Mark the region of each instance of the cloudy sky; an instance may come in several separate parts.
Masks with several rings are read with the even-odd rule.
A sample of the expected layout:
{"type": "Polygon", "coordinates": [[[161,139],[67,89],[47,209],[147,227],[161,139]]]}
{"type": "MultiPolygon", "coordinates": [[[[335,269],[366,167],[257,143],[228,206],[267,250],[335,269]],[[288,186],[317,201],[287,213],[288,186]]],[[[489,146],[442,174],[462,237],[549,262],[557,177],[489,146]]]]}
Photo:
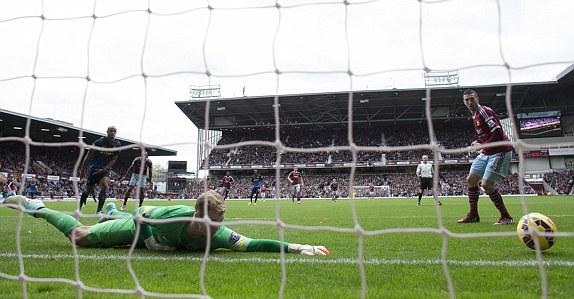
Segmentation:
{"type": "Polygon", "coordinates": [[[282,9],[277,9],[275,1],[177,1],[155,0],[145,1],[21,0],[0,2],[0,108],[41,117],[59,119],[87,129],[102,132],[111,124],[118,126],[118,136],[179,150],[178,158],[154,158],[155,163],[165,163],[168,159],[189,160],[189,171],[195,168],[196,129],[175,105],[173,101],[189,100],[189,85],[220,84],[223,97],[241,96],[245,86],[246,96],[374,89],[423,87],[423,68],[434,70],[460,69],[460,85],[507,83],[509,78],[505,63],[512,67],[512,82],[552,80],[574,60],[574,26],[571,14],[574,9],[574,0],[529,1],[487,0],[417,1],[411,0],[350,1],[348,6],[341,1],[277,1],[282,9]]]}

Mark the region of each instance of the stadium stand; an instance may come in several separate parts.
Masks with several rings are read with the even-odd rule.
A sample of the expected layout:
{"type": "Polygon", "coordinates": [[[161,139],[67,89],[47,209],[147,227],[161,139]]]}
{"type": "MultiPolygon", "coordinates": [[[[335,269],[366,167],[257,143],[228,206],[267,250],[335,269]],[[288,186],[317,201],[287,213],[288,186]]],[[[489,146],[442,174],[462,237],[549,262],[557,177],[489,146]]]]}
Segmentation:
{"type": "MultiPolygon", "coordinates": [[[[424,153],[434,158],[431,150],[377,151],[358,151],[354,164],[352,153],[347,150],[328,150],[331,146],[349,146],[347,114],[348,93],[287,95],[279,97],[280,142],[289,149],[280,154],[281,164],[287,169],[295,165],[304,170],[305,185],[303,189],[303,197],[324,197],[320,186],[334,177],[341,181],[341,197],[349,196],[348,182],[350,166],[355,166],[358,173],[354,178],[353,186],[366,186],[371,182],[380,187],[383,176],[390,182],[392,196],[407,197],[414,195],[418,181],[414,176],[414,169],[424,153]],[[327,150],[319,152],[300,152],[296,150],[321,147],[327,150]]],[[[198,149],[206,141],[218,145],[210,152],[202,152],[197,168],[209,171],[208,187],[213,188],[219,186],[219,179],[228,170],[237,179],[230,197],[245,198],[248,191],[248,178],[252,169],[261,169],[272,185],[276,175],[272,171],[278,157],[276,147],[268,145],[245,145],[228,148],[220,147],[247,141],[275,142],[274,97],[243,97],[239,98],[218,99],[211,104],[209,127],[205,128],[205,108],[208,101],[204,99],[176,102],[179,107],[199,129],[220,133],[220,138],[203,140],[201,133],[198,149]]],[[[397,146],[425,145],[430,142],[424,107],[425,90],[391,90],[358,92],[353,94],[353,143],[358,146],[369,146],[390,149],[397,146]]],[[[464,148],[476,138],[468,111],[461,101],[463,87],[432,90],[433,127],[437,143],[447,149],[464,148]]],[[[567,118],[569,91],[573,85],[571,73],[566,73],[556,82],[513,85],[512,93],[513,107],[521,107],[514,113],[525,113],[550,110],[563,111],[563,119],[567,118]],[[545,98],[544,107],[540,106],[540,98],[545,98]]],[[[441,164],[439,191],[441,195],[465,195],[466,187],[465,178],[475,153],[461,152],[457,153],[439,153],[438,158],[441,164]]],[[[506,89],[503,85],[477,87],[482,103],[494,109],[503,119],[508,117],[503,99],[506,89]]],[[[498,185],[502,194],[519,194],[518,175],[514,174],[501,181],[498,185]]],[[[202,182],[193,182],[181,192],[180,197],[192,197],[203,189],[202,182]]],[[[285,197],[285,182],[281,181],[280,197],[285,197]]],[[[536,193],[527,182],[524,192],[532,194],[536,193]]],[[[356,189],[354,195],[361,198],[366,190],[356,189]]],[[[515,153],[513,161],[516,174],[518,158],[515,153]]],[[[381,189],[376,187],[375,194],[379,197],[381,189]]]]}
{"type": "MultiPolygon", "coordinates": [[[[429,143],[427,126],[423,123],[379,126],[364,130],[358,129],[355,135],[355,143],[360,146],[405,146],[429,143]]],[[[256,160],[260,164],[273,164],[276,159],[276,148],[267,146],[245,146],[231,149],[214,149],[209,156],[209,166],[250,165],[256,160]]],[[[309,129],[294,128],[290,130],[283,130],[281,135],[283,143],[287,146],[295,148],[312,148],[347,145],[346,130],[320,129],[309,130],[309,129]]],[[[468,146],[468,141],[473,139],[474,135],[470,121],[461,121],[442,123],[436,127],[438,143],[447,148],[456,148],[468,146]]],[[[353,160],[350,151],[334,151],[332,152],[308,153],[290,152],[284,153],[280,159],[285,163],[318,163],[349,162],[353,160]]],[[[273,141],[274,133],[272,129],[246,129],[242,130],[224,131],[218,145],[225,145],[239,142],[256,140],[273,141]]],[[[431,155],[432,151],[424,150],[399,151],[385,153],[386,160],[417,160],[424,154],[431,155]]],[[[357,162],[379,162],[383,159],[381,153],[371,152],[358,152],[357,162]]],[[[443,159],[469,159],[468,153],[441,155],[443,159]]]]}
{"type": "MultiPolygon", "coordinates": [[[[16,184],[18,193],[24,193],[33,197],[37,197],[57,199],[68,197],[74,197],[73,184],[73,168],[79,156],[79,148],[75,146],[62,146],[56,147],[31,145],[27,174],[24,173],[26,161],[26,147],[23,142],[3,141],[0,145],[0,172],[7,174],[8,178],[16,184]]],[[[23,137],[27,119],[30,118],[30,136],[33,141],[50,143],[55,142],[77,142],[80,132],[80,128],[75,127],[71,124],[49,119],[42,119],[0,109],[0,136],[7,137],[23,137]]],[[[115,178],[119,178],[129,166],[134,157],[140,153],[139,148],[121,151],[119,160],[112,169],[115,178]]],[[[151,156],[177,155],[175,151],[151,145],[143,145],[148,149],[151,156]]],[[[90,144],[99,137],[105,136],[105,134],[82,129],[84,142],[90,144]]],[[[124,193],[125,186],[118,184],[113,184],[109,193],[112,198],[124,193]]],[[[138,142],[120,138],[121,146],[133,145],[138,142]]],[[[4,198],[8,190],[6,185],[0,192],[4,198]]],[[[83,187],[81,183],[79,187],[81,192],[83,187]]]]}
{"type": "Polygon", "coordinates": [[[557,171],[546,173],[544,176],[544,180],[552,186],[559,194],[563,195],[567,195],[572,193],[574,185],[574,170],[555,170],[557,171]]]}
{"type": "MultiPolygon", "coordinates": [[[[357,112],[352,140],[359,146],[409,146],[429,143],[428,128],[417,91],[402,92],[404,96],[397,93],[396,98],[401,98],[414,108],[401,108],[400,100],[364,109],[368,112],[357,112]],[[386,109],[380,118],[372,117],[380,109],[386,109]],[[389,116],[386,111],[392,108],[396,110],[390,119],[383,119],[389,116]],[[363,122],[370,115],[372,122],[363,122]],[[413,115],[410,110],[417,110],[413,115]]],[[[357,167],[369,167],[372,173],[356,175],[353,184],[357,186],[365,186],[372,182],[379,187],[385,179],[391,187],[391,196],[408,197],[415,193],[417,181],[411,168],[418,163],[423,154],[433,155],[430,150],[409,150],[405,151],[374,152],[358,151],[357,156],[357,167]]],[[[30,146],[29,173],[34,173],[34,178],[28,178],[23,189],[34,190],[34,195],[55,198],[73,195],[71,180],[73,167],[78,155],[77,146],[57,148],[30,146]],[[57,182],[48,178],[58,176],[57,182]]],[[[231,198],[244,198],[248,195],[249,175],[244,172],[256,165],[271,169],[277,157],[276,148],[271,146],[249,145],[226,149],[216,148],[201,160],[210,170],[209,188],[217,188],[223,170],[233,170],[238,177],[231,194],[231,198]]],[[[319,119],[317,124],[305,123],[303,119],[295,118],[301,111],[299,106],[292,106],[288,102],[284,106],[294,111],[283,111],[291,121],[281,127],[280,138],[284,145],[291,148],[312,148],[348,145],[345,117],[333,117],[338,120],[330,123],[328,119],[319,119]]],[[[304,197],[325,197],[325,192],[319,187],[335,177],[341,182],[340,192],[343,197],[351,195],[348,189],[348,163],[353,161],[351,153],[345,150],[335,150],[314,153],[288,152],[281,153],[281,162],[287,165],[304,164],[317,166],[323,163],[329,174],[306,169],[304,197]]],[[[447,149],[465,147],[475,138],[468,116],[459,100],[450,104],[449,114],[438,118],[433,123],[438,143],[447,149]]],[[[274,141],[275,135],[271,119],[264,119],[254,124],[246,120],[239,120],[239,125],[232,128],[221,126],[213,128],[221,131],[221,137],[217,142],[218,146],[253,140],[274,141]]],[[[47,142],[58,141],[76,141],[79,129],[72,126],[49,120],[32,118],[31,139],[47,142]],[[64,126],[63,140],[41,135],[44,126],[53,131],[64,126]]],[[[0,151],[0,172],[4,172],[15,178],[22,177],[25,153],[24,144],[15,142],[3,142],[0,151]]],[[[466,170],[441,171],[439,191],[441,195],[464,195],[466,170]]],[[[545,179],[559,194],[569,194],[572,189],[572,171],[558,171],[545,175],[545,179]]],[[[468,165],[473,157],[471,153],[464,152],[453,154],[439,154],[440,163],[448,161],[460,166],[468,165]]],[[[202,181],[191,180],[176,196],[184,198],[195,198],[204,188],[202,181]]],[[[526,102],[531,98],[552,88],[548,86],[538,87],[531,90],[517,88],[512,90],[526,102]]],[[[518,177],[514,175],[505,179],[499,186],[505,194],[518,194],[518,177]]],[[[26,116],[1,110],[0,116],[13,126],[24,126],[26,116]]],[[[494,86],[481,90],[486,105],[496,106],[496,92],[503,87],[494,86]]],[[[114,173],[123,173],[135,154],[130,153],[114,166],[114,173]]],[[[2,136],[21,136],[24,132],[2,127],[2,136]]],[[[89,143],[99,136],[97,132],[84,131],[85,142],[89,143]]],[[[439,96],[453,100],[458,99],[458,90],[451,90],[439,96]]],[[[343,95],[336,95],[328,100],[343,103],[348,99],[343,95]]],[[[275,185],[273,174],[267,173],[269,190],[275,185]]],[[[310,109],[314,113],[313,109],[322,109],[323,95],[305,95],[319,98],[319,107],[310,109]]],[[[113,186],[111,196],[123,192],[121,186],[113,186]]],[[[280,182],[281,195],[286,196],[284,182],[280,182]]],[[[358,198],[364,195],[364,190],[358,189],[355,194],[358,198]]],[[[364,98],[374,98],[377,94],[360,94],[364,98]]],[[[525,193],[535,193],[527,184],[525,193]]],[[[163,149],[158,154],[175,154],[163,149]]],[[[559,109],[561,104],[557,102],[551,107],[559,109]]],[[[193,113],[187,113],[191,120],[196,119],[193,113]]],[[[187,105],[178,104],[186,113],[187,105]]],[[[378,197],[381,191],[378,187],[375,191],[378,197]]],[[[498,106],[499,110],[504,114],[504,107],[498,106]]],[[[200,100],[192,105],[203,104],[200,100]]],[[[386,96],[383,91],[378,96],[386,96]]],[[[124,145],[131,142],[123,140],[124,145]]]]}
{"type": "MultiPolygon", "coordinates": [[[[412,171],[412,173],[366,174],[357,175],[352,183],[355,187],[360,186],[355,191],[355,196],[360,198],[367,196],[365,187],[372,183],[376,186],[375,191],[375,197],[382,197],[382,185],[389,184],[391,197],[415,197],[418,186],[418,180],[412,171]]],[[[326,187],[331,180],[335,178],[340,184],[339,190],[340,196],[347,197],[351,195],[348,188],[349,174],[333,173],[327,175],[304,175],[303,198],[330,198],[326,187]]],[[[440,174],[439,195],[448,196],[466,195],[466,178],[467,171],[460,171],[446,171],[440,174]]],[[[235,182],[232,186],[230,193],[230,198],[247,198],[250,193],[250,176],[235,177],[235,182]]],[[[518,174],[513,174],[502,180],[499,187],[502,194],[519,194],[518,181],[518,174]]],[[[181,192],[178,197],[183,198],[194,198],[204,190],[204,181],[197,181],[188,185],[186,189],[181,192]]],[[[274,175],[270,174],[264,177],[268,198],[273,196],[276,184],[274,175]]],[[[289,190],[287,181],[284,176],[279,184],[281,198],[289,198],[289,190]]],[[[221,177],[210,177],[207,182],[208,188],[215,189],[219,188],[221,183],[221,177]]],[[[532,194],[536,193],[526,182],[524,194],[532,194]]]]}

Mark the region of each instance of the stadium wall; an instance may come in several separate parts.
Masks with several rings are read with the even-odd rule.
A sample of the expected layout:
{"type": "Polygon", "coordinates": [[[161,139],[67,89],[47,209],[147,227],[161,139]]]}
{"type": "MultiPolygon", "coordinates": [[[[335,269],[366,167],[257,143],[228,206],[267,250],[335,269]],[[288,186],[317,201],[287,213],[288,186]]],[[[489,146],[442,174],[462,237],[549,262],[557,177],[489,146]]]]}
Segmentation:
{"type": "MultiPolygon", "coordinates": [[[[555,157],[531,158],[525,158],[524,163],[525,161],[525,172],[539,172],[541,173],[546,172],[553,170],[558,170],[567,169],[567,162],[570,161],[568,157],[562,156],[553,156],[555,157]]],[[[512,167],[512,173],[518,173],[518,164],[514,164],[512,167]]]]}
{"type": "Polygon", "coordinates": [[[563,156],[556,156],[554,157],[550,157],[550,168],[555,169],[564,169],[566,168],[565,161],[565,157],[563,156]]]}
{"type": "Polygon", "coordinates": [[[524,159],[525,167],[525,171],[528,172],[547,172],[550,168],[550,159],[546,158],[526,158],[524,159]]]}
{"type": "Polygon", "coordinates": [[[561,143],[570,143],[574,142],[574,136],[567,136],[563,137],[557,137],[537,138],[533,138],[523,139],[523,141],[529,144],[544,145],[550,147],[554,146],[561,143]]]}

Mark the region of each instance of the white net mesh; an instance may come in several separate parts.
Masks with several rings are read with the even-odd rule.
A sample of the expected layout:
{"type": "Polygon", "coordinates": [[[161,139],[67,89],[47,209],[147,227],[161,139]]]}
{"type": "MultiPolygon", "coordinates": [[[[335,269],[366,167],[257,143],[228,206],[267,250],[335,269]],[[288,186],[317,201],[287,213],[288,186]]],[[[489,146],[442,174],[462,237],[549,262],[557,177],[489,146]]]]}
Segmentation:
{"type": "MultiPolygon", "coordinates": [[[[430,149],[434,154],[434,186],[439,184],[439,154],[467,152],[468,148],[447,149],[438,144],[431,117],[432,90],[427,88],[425,107],[430,143],[411,146],[356,146],[353,136],[353,90],[357,89],[357,80],[363,86],[373,76],[414,72],[449,71],[431,67],[429,61],[437,62],[437,57],[429,57],[427,49],[438,47],[433,41],[445,38],[424,30],[426,25],[436,22],[431,13],[436,9],[458,9],[444,6],[454,1],[440,1],[412,1],[391,11],[398,14],[403,13],[417,18],[418,31],[405,32],[406,43],[418,45],[418,51],[408,50],[414,62],[410,64],[376,63],[378,70],[360,71],[366,69],[356,57],[364,54],[367,47],[354,47],[353,25],[364,26],[354,15],[377,6],[377,11],[384,11],[396,3],[388,4],[383,1],[259,1],[254,3],[210,1],[191,8],[182,3],[175,3],[171,9],[155,8],[155,1],[124,4],[129,8],[111,9],[106,1],[84,2],[82,8],[73,1],[68,2],[69,10],[60,10],[51,0],[34,3],[32,11],[12,9],[0,18],[0,26],[17,28],[22,23],[33,23],[15,34],[26,39],[20,45],[33,52],[33,59],[27,61],[27,68],[6,67],[27,71],[0,73],[0,84],[7,85],[16,82],[29,93],[28,114],[34,114],[36,105],[48,105],[39,89],[45,90],[45,82],[84,82],[75,86],[81,105],[79,111],[71,111],[80,115],[80,128],[89,115],[85,112],[93,105],[88,99],[92,88],[105,86],[98,96],[106,96],[105,87],[119,84],[134,89],[141,102],[142,115],[139,127],[141,141],[150,107],[148,101],[150,84],[163,84],[168,79],[183,75],[191,75],[211,83],[216,79],[224,83],[226,79],[264,77],[273,85],[275,120],[275,142],[249,141],[220,146],[208,143],[204,144],[205,148],[234,148],[248,145],[275,146],[277,153],[277,165],[281,164],[281,153],[292,152],[350,151],[356,163],[358,151],[385,152],[430,149]],[[346,84],[336,89],[348,90],[348,145],[301,149],[289,147],[282,143],[280,133],[280,97],[282,84],[297,82],[295,75],[300,75],[303,79],[316,76],[327,78],[346,78],[346,84]],[[265,11],[263,23],[274,24],[265,28],[266,35],[257,36],[268,41],[268,48],[256,50],[271,67],[253,68],[239,56],[233,58],[234,67],[224,68],[209,53],[221,51],[210,46],[210,37],[223,27],[213,25],[234,14],[239,14],[248,19],[256,11],[265,11]],[[296,63],[296,59],[282,60],[283,56],[305,55],[308,46],[302,47],[296,53],[286,53],[280,36],[291,30],[281,25],[286,15],[308,21],[332,32],[325,40],[318,39],[318,44],[336,35],[326,47],[337,48],[337,58],[344,57],[333,67],[324,67],[319,63],[310,68],[296,63]],[[84,52],[80,62],[68,63],[65,53],[54,55],[44,54],[42,41],[48,30],[66,30],[66,26],[84,26],[82,36],[63,36],[59,42],[66,44],[72,39],[80,38],[82,43],[69,43],[77,51],[84,52]],[[160,48],[149,40],[157,38],[162,42],[182,31],[189,36],[187,44],[160,48]],[[121,32],[109,40],[110,51],[92,52],[94,42],[107,42],[102,32],[115,26],[121,32]],[[136,63],[119,59],[114,53],[133,41],[140,44],[139,50],[127,54],[138,58],[136,63]],[[313,18],[310,8],[326,11],[343,20],[342,24],[326,18],[313,18]],[[185,59],[176,62],[161,58],[186,51],[185,59]],[[170,24],[168,20],[176,19],[181,22],[170,24]],[[163,27],[153,25],[166,22],[163,27]]],[[[429,262],[442,265],[450,298],[456,298],[456,291],[448,267],[454,262],[447,259],[449,238],[516,237],[514,232],[497,232],[462,234],[449,231],[443,224],[441,207],[436,205],[437,228],[398,228],[368,231],[363,228],[352,197],[352,215],[354,228],[285,224],[281,217],[280,203],[276,204],[275,221],[246,220],[225,222],[229,225],[252,224],[274,226],[279,230],[280,241],[284,241],[285,229],[293,229],[314,232],[333,232],[356,234],[358,241],[358,254],[355,260],[345,261],[359,266],[362,298],[367,296],[367,276],[364,265],[378,263],[373,260],[365,260],[364,238],[368,236],[391,234],[427,233],[440,235],[442,239],[441,258],[429,262]]],[[[106,289],[84,285],[80,273],[80,256],[76,244],[73,244],[75,279],[32,277],[26,274],[24,259],[43,258],[42,255],[23,255],[21,241],[23,212],[17,220],[16,253],[12,257],[18,257],[19,275],[0,272],[0,278],[21,281],[22,297],[27,297],[27,282],[52,282],[69,284],[77,288],[77,296],[81,298],[84,291],[108,294],[133,294],[150,297],[200,298],[209,296],[205,284],[205,275],[208,259],[218,260],[207,251],[201,260],[200,277],[201,294],[162,294],[143,289],[132,265],[135,241],[127,255],[127,266],[136,287],[132,289],[106,289]]],[[[555,65],[573,64],[574,60],[537,61],[524,66],[507,59],[505,41],[503,10],[510,7],[500,1],[491,1],[487,8],[494,19],[488,26],[497,26],[497,41],[488,40],[481,43],[496,42],[498,49],[498,63],[488,59],[471,65],[457,65],[458,70],[471,71],[483,68],[504,68],[506,75],[506,107],[511,120],[515,115],[511,102],[513,71],[517,72],[555,65]]],[[[30,140],[30,118],[25,129],[25,138],[0,137],[0,141],[19,141],[26,145],[25,174],[29,171],[31,146],[77,146],[80,150],[80,157],[89,146],[82,141],[75,143],[49,143],[30,140]]],[[[540,271],[541,296],[547,298],[548,284],[545,268],[551,262],[545,262],[540,252],[536,250],[536,263],[540,271]]],[[[517,138],[511,143],[518,153],[520,179],[524,176],[523,150],[541,148],[517,138]]],[[[285,251],[280,254],[281,284],[278,297],[283,299],[288,278],[285,251]]],[[[208,140],[210,101],[205,108],[205,140],[208,140]]],[[[352,190],[356,167],[351,166],[348,190],[352,190]]],[[[395,261],[400,264],[417,264],[416,260],[395,261]]],[[[276,182],[281,180],[281,169],[276,167],[276,182]]],[[[523,212],[528,213],[527,201],[522,197],[523,212]]],[[[2,44],[9,44],[16,40],[15,36],[10,36],[2,44]]],[[[574,233],[561,231],[558,236],[571,237],[574,233]]],[[[518,137],[516,124],[512,124],[513,136],[518,137]]],[[[402,51],[389,48],[391,53],[382,58],[392,59],[392,51],[402,51]]],[[[78,159],[74,168],[75,176],[81,163],[78,159]]],[[[524,190],[524,181],[519,179],[520,190],[524,190]]],[[[143,221],[150,222],[140,217],[136,217],[138,225],[143,221]]],[[[255,24],[252,29],[261,31],[260,24],[255,24]]],[[[444,53],[445,60],[455,53],[444,53]]],[[[75,217],[86,217],[76,210],[75,217]]],[[[496,146],[502,143],[494,143],[480,148],[496,146]]],[[[377,15],[368,20],[376,23],[377,15]]],[[[228,35],[231,44],[235,40],[228,35]]],[[[557,146],[573,146],[566,143],[557,146]]],[[[462,17],[467,14],[457,11],[462,17]]],[[[210,219],[201,219],[208,224],[210,219]]],[[[279,187],[275,196],[279,197],[279,187]]],[[[302,32],[289,32],[296,35],[302,32]]]]}

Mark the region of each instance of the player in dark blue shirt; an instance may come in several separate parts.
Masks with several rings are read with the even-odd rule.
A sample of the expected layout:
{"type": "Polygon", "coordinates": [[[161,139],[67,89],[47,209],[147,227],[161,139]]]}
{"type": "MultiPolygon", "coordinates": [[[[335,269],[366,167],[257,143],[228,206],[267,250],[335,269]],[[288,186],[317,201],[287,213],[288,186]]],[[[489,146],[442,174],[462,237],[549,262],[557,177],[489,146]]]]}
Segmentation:
{"type": "Polygon", "coordinates": [[[260,192],[261,188],[263,185],[263,180],[261,175],[257,173],[256,169],[251,180],[251,188],[250,203],[248,204],[252,204],[254,195],[255,195],[255,202],[254,202],[256,205],[260,192]]]}
{"type": "MultiPolygon", "coordinates": [[[[119,151],[100,151],[96,149],[90,149],[83,161],[80,172],[80,178],[82,179],[86,177],[86,169],[87,171],[87,176],[86,189],[82,194],[80,200],[80,208],[86,204],[87,197],[93,192],[96,184],[100,185],[100,191],[98,197],[98,205],[96,213],[100,216],[106,199],[108,186],[110,182],[110,172],[112,167],[118,159],[119,151]]],[[[116,127],[110,126],[107,130],[107,136],[97,139],[92,145],[103,148],[111,148],[120,147],[121,143],[117,140],[115,138],[117,131],[116,127]]]]}

